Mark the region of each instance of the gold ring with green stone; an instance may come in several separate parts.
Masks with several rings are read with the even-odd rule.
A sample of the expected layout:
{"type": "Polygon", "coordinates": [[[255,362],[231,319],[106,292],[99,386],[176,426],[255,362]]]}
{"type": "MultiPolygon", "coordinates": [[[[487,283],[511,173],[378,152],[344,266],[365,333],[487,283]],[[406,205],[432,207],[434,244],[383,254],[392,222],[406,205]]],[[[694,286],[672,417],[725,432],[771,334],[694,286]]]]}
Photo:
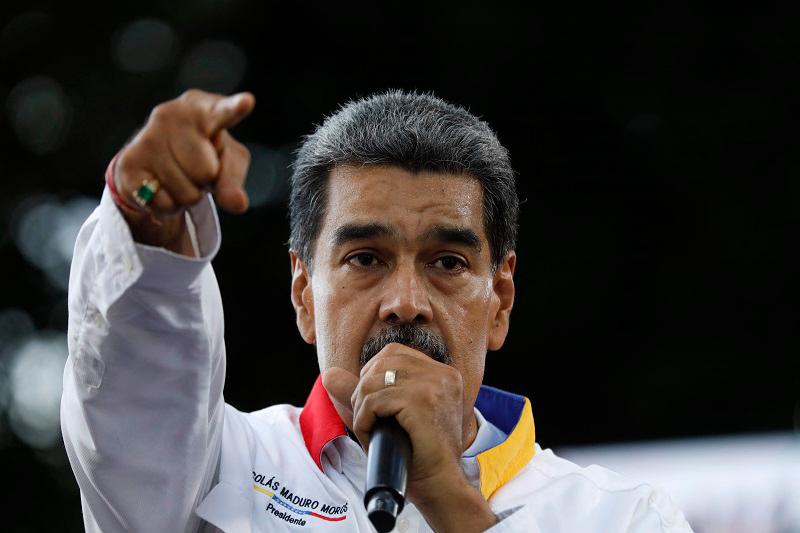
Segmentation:
{"type": "Polygon", "coordinates": [[[160,184],[158,180],[153,178],[153,179],[148,178],[143,180],[140,186],[133,194],[134,199],[139,206],[145,207],[149,201],[153,198],[160,188],[160,184]]]}

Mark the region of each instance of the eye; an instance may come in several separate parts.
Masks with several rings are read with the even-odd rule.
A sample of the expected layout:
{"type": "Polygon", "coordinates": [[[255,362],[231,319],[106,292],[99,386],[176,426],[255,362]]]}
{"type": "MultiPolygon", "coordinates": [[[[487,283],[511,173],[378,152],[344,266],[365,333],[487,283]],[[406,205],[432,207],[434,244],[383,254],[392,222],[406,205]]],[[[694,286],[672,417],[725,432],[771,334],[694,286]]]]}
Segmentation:
{"type": "Polygon", "coordinates": [[[365,267],[373,267],[378,265],[379,260],[374,254],[366,252],[360,252],[355,254],[354,254],[347,258],[347,263],[354,266],[365,267]]]}
{"type": "Polygon", "coordinates": [[[448,255],[437,258],[432,264],[434,267],[449,272],[459,272],[467,268],[466,262],[462,259],[456,256],[448,255]]]}

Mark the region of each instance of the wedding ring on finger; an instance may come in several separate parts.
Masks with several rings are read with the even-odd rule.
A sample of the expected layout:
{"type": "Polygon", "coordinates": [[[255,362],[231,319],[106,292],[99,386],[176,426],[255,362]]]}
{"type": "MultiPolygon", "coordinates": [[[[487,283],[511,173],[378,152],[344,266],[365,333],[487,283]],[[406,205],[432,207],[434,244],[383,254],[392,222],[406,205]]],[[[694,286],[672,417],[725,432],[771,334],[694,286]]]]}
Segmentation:
{"type": "Polygon", "coordinates": [[[396,385],[396,369],[390,369],[385,371],[384,378],[384,384],[387,388],[396,385]]]}
{"type": "Polygon", "coordinates": [[[142,181],[138,189],[133,193],[133,197],[137,204],[142,207],[146,207],[149,201],[153,198],[160,188],[160,184],[158,180],[154,178],[147,178],[142,181]]]}

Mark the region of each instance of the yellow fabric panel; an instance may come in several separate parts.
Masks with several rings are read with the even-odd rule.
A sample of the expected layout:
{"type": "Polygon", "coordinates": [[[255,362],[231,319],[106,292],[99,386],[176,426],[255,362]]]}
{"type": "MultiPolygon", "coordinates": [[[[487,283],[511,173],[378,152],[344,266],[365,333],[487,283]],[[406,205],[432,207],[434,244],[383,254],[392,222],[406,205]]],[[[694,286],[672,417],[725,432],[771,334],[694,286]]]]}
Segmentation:
{"type": "Polygon", "coordinates": [[[520,419],[506,440],[500,444],[481,453],[476,456],[480,469],[481,492],[487,500],[493,495],[496,490],[515,476],[520,469],[528,463],[535,453],[535,429],[530,400],[526,398],[520,419]]]}

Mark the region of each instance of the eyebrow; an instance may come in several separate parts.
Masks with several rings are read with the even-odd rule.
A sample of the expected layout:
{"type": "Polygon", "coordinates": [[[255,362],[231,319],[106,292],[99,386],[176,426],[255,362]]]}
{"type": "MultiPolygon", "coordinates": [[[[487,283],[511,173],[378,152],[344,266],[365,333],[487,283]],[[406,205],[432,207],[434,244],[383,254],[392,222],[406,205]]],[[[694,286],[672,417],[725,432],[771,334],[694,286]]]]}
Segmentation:
{"type": "Polygon", "coordinates": [[[332,239],[334,248],[356,240],[361,240],[379,237],[393,236],[397,233],[386,225],[378,223],[372,223],[360,224],[355,223],[351,224],[346,224],[337,228],[332,239]]]}
{"type": "MultiPolygon", "coordinates": [[[[377,222],[360,224],[356,223],[346,224],[336,229],[332,241],[334,247],[341,246],[353,241],[382,237],[397,237],[397,232],[389,226],[377,222]]],[[[426,241],[435,241],[462,245],[475,250],[479,252],[482,248],[480,239],[474,231],[465,227],[446,225],[435,225],[424,233],[421,240],[426,241]]]]}
{"type": "Polygon", "coordinates": [[[482,249],[480,239],[474,231],[465,227],[445,225],[436,225],[426,231],[423,236],[423,240],[431,240],[462,245],[473,249],[478,252],[482,249]]]}

